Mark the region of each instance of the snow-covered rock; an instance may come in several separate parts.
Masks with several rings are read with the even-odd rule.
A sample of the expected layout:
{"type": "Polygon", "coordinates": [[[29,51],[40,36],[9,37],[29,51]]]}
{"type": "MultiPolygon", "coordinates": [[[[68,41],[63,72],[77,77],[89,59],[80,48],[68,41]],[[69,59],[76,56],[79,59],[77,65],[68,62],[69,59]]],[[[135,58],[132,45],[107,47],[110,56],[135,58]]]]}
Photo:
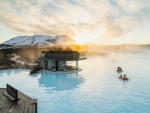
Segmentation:
{"type": "Polygon", "coordinates": [[[55,45],[53,44],[60,45],[69,45],[76,44],[76,41],[65,35],[60,35],[52,37],[54,36],[50,36],[36,35],[35,35],[33,36],[21,36],[15,37],[9,40],[4,42],[4,43],[1,44],[6,45],[11,45],[11,47],[22,47],[31,46],[35,46],[35,45],[40,47],[40,46],[55,45]]]}

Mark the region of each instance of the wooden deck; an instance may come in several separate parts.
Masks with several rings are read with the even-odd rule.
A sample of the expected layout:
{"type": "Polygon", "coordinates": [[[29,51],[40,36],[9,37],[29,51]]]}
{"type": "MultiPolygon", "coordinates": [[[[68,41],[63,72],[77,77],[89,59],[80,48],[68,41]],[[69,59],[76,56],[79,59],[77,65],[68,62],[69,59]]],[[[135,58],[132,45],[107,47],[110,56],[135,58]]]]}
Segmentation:
{"type": "Polygon", "coordinates": [[[6,91],[6,88],[0,88],[0,113],[37,113],[37,99],[33,99],[22,93],[23,92],[18,91],[18,94],[21,99],[17,101],[13,102],[11,101],[2,94],[6,91]]]}

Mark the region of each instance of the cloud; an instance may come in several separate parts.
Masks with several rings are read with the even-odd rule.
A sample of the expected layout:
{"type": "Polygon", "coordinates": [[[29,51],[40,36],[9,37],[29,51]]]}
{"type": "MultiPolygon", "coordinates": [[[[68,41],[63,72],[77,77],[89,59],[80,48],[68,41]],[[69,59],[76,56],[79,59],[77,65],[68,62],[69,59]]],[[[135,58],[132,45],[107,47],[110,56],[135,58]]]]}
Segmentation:
{"type": "Polygon", "coordinates": [[[0,22],[1,26],[10,30],[14,32],[19,35],[33,35],[37,34],[46,35],[62,35],[64,34],[74,38],[77,35],[81,35],[89,40],[103,38],[117,38],[129,33],[133,32],[134,30],[139,28],[143,25],[150,23],[149,21],[150,17],[149,18],[150,12],[150,1],[148,0],[139,1],[135,0],[62,0],[30,0],[32,1],[26,0],[11,0],[3,1],[5,0],[0,0],[0,22]]]}

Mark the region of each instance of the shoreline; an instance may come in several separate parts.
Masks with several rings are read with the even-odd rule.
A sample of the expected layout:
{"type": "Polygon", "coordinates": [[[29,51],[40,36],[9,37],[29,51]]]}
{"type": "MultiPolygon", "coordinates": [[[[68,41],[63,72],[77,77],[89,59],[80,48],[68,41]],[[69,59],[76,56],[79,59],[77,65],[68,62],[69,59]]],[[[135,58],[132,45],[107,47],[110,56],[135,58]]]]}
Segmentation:
{"type": "Polygon", "coordinates": [[[18,60],[16,59],[20,58],[20,56],[14,53],[11,54],[15,57],[9,59],[12,61],[14,61],[18,63],[25,64],[26,63],[28,65],[37,65],[37,63],[28,63],[24,61],[18,60]]]}
{"type": "Polygon", "coordinates": [[[36,63],[28,63],[24,61],[16,60],[21,57],[15,53],[13,53],[9,56],[6,57],[10,60],[5,64],[0,66],[0,70],[16,69],[27,69],[31,70],[34,66],[39,65],[36,63]]]}

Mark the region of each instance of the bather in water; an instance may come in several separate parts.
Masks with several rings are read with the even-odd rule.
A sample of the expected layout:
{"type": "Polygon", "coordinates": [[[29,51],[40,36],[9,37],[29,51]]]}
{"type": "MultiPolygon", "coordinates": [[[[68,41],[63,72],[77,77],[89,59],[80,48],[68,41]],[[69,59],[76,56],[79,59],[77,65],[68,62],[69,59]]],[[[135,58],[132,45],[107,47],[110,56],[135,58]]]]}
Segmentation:
{"type": "Polygon", "coordinates": [[[118,67],[117,71],[122,71],[122,68],[118,67]]]}
{"type": "Polygon", "coordinates": [[[125,73],[122,79],[124,80],[128,80],[127,75],[126,77],[125,73]]]}
{"type": "Polygon", "coordinates": [[[121,79],[123,78],[121,74],[118,78],[121,79]]]}

